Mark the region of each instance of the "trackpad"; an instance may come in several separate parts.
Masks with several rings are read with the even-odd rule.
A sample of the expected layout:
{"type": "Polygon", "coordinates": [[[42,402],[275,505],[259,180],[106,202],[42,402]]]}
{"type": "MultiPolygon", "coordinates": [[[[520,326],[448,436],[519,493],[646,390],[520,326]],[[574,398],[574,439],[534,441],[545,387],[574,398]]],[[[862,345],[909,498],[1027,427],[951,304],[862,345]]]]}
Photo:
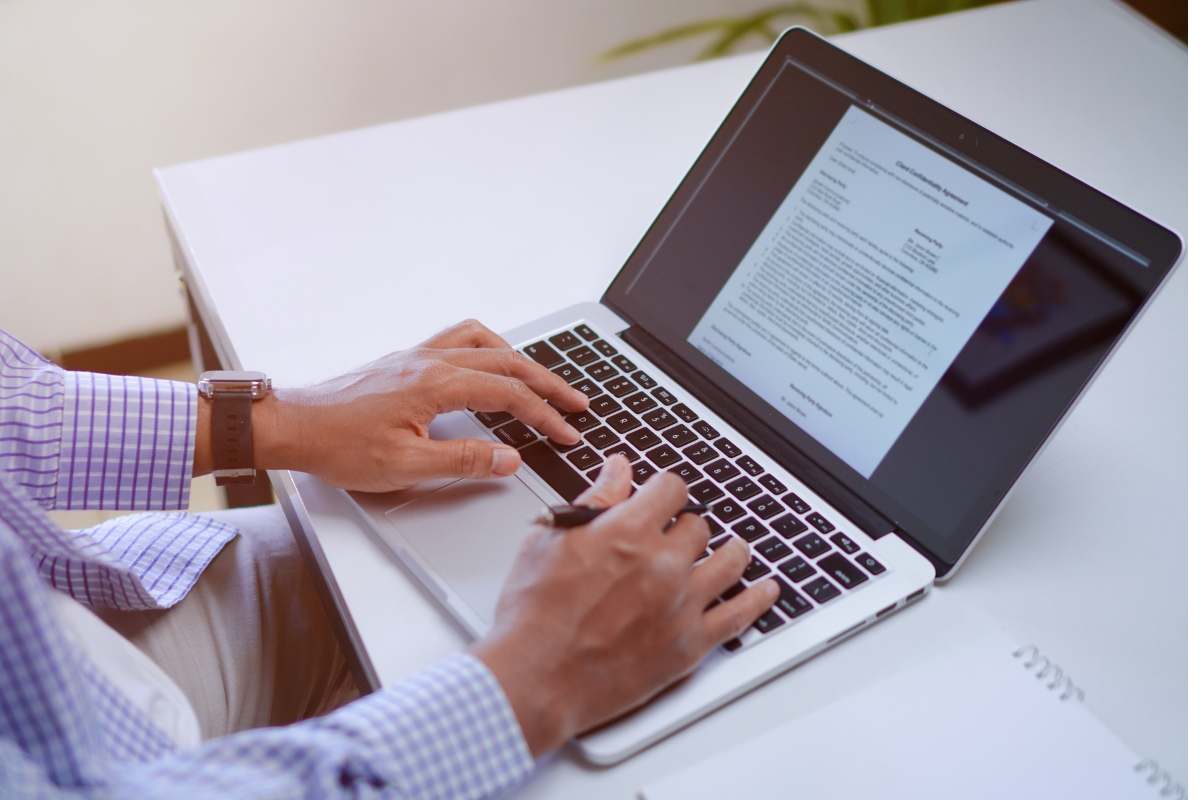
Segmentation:
{"type": "Polygon", "coordinates": [[[434,491],[384,514],[410,550],[415,551],[433,571],[479,615],[490,628],[501,588],[523,541],[532,529],[531,519],[545,504],[515,477],[496,480],[462,480],[434,491]]]}

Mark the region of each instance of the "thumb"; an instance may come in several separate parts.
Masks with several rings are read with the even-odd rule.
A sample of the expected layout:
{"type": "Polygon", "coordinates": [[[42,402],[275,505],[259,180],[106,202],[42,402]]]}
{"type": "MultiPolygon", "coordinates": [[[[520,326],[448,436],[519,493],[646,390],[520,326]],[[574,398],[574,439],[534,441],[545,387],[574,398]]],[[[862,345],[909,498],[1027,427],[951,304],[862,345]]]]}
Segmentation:
{"type": "Polygon", "coordinates": [[[482,478],[504,477],[514,474],[521,466],[521,457],[515,449],[506,445],[470,438],[461,438],[452,440],[417,439],[414,443],[410,468],[428,477],[482,478]]]}

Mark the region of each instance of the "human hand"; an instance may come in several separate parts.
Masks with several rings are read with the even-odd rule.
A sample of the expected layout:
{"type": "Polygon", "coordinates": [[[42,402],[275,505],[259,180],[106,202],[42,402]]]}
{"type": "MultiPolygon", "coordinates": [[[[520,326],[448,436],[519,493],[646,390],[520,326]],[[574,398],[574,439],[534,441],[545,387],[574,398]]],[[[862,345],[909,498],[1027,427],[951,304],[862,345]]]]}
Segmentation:
{"type": "MultiPolygon", "coordinates": [[[[559,377],[512,349],[502,338],[478,322],[471,320],[450,327],[412,349],[396,352],[339,377],[306,388],[277,390],[254,406],[253,426],[255,466],[261,469],[292,469],[310,473],[336,487],[375,492],[405,488],[425,479],[440,477],[486,478],[512,475],[522,463],[517,450],[499,443],[477,439],[430,440],[429,425],[438,414],[465,408],[509,413],[558,442],[578,442],[580,434],[545,402],[544,398],[571,412],[586,409],[589,400],[559,377]]],[[[198,434],[196,445],[207,444],[209,437],[198,434]]]]}
{"type": "Polygon", "coordinates": [[[527,538],[499,599],[493,630],[472,649],[497,678],[512,706],[534,757],[646,701],[691,670],[714,647],[740,633],[769,608],[779,594],[776,582],[767,580],[706,611],[709,603],[738,580],[750,561],[749,547],[736,535],[700,566],[693,566],[708,545],[709,529],[699,517],[685,513],[667,527],[687,500],[685,483],[672,473],[658,473],[629,500],[631,469],[623,455],[608,459],[596,484],[574,501],[599,507],[616,506],[585,526],[564,530],[538,529],[527,538]]]}

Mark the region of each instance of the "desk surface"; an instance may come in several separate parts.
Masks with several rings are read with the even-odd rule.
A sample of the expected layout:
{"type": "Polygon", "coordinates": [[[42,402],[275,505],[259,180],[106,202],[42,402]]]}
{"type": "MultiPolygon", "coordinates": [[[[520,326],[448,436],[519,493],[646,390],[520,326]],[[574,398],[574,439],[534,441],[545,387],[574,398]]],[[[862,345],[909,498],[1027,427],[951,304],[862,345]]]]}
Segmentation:
{"type": "MultiPolygon", "coordinates": [[[[599,296],[755,70],[762,55],[750,55],[172,167],[161,172],[163,194],[201,312],[226,363],[267,370],[280,385],[312,381],[413,343],[446,324],[471,315],[501,331],[560,307],[599,296]]],[[[956,577],[907,612],[846,642],[618,767],[596,771],[563,754],[548,758],[523,797],[631,797],[639,786],[757,733],[782,724],[941,650],[984,626],[997,626],[1022,642],[1035,642],[1087,690],[1087,705],[1134,749],[1186,777],[1187,629],[1186,506],[1186,265],[1178,270],[956,577]]],[[[1029,0],[840,38],[841,46],[1047,160],[1180,232],[1186,228],[1186,49],[1109,0],[1029,0]]],[[[296,476],[298,519],[320,550],[333,586],[379,679],[388,683],[465,646],[460,632],[367,537],[335,495],[305,476],[296,476]]]]}

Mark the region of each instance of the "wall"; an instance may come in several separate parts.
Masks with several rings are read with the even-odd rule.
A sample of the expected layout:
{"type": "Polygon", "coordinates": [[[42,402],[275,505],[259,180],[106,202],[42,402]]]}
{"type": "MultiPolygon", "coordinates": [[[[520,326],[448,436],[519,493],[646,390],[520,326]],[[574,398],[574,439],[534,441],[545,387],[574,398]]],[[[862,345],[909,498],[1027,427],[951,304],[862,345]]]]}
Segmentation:
{"type": "Polygon", "coordinates": [[[770,4],[765,0],[535,0],[432,2],[385,0],[0,0],[0,325],[46,353],[87,346],[180,324],[183,318],[151,172],[153,167],[684,63],[700,48],[698,44],[676,46],[604,66],[593,58],[602,49],[661,28],[714,15],[744,12],[770,4]]]}

